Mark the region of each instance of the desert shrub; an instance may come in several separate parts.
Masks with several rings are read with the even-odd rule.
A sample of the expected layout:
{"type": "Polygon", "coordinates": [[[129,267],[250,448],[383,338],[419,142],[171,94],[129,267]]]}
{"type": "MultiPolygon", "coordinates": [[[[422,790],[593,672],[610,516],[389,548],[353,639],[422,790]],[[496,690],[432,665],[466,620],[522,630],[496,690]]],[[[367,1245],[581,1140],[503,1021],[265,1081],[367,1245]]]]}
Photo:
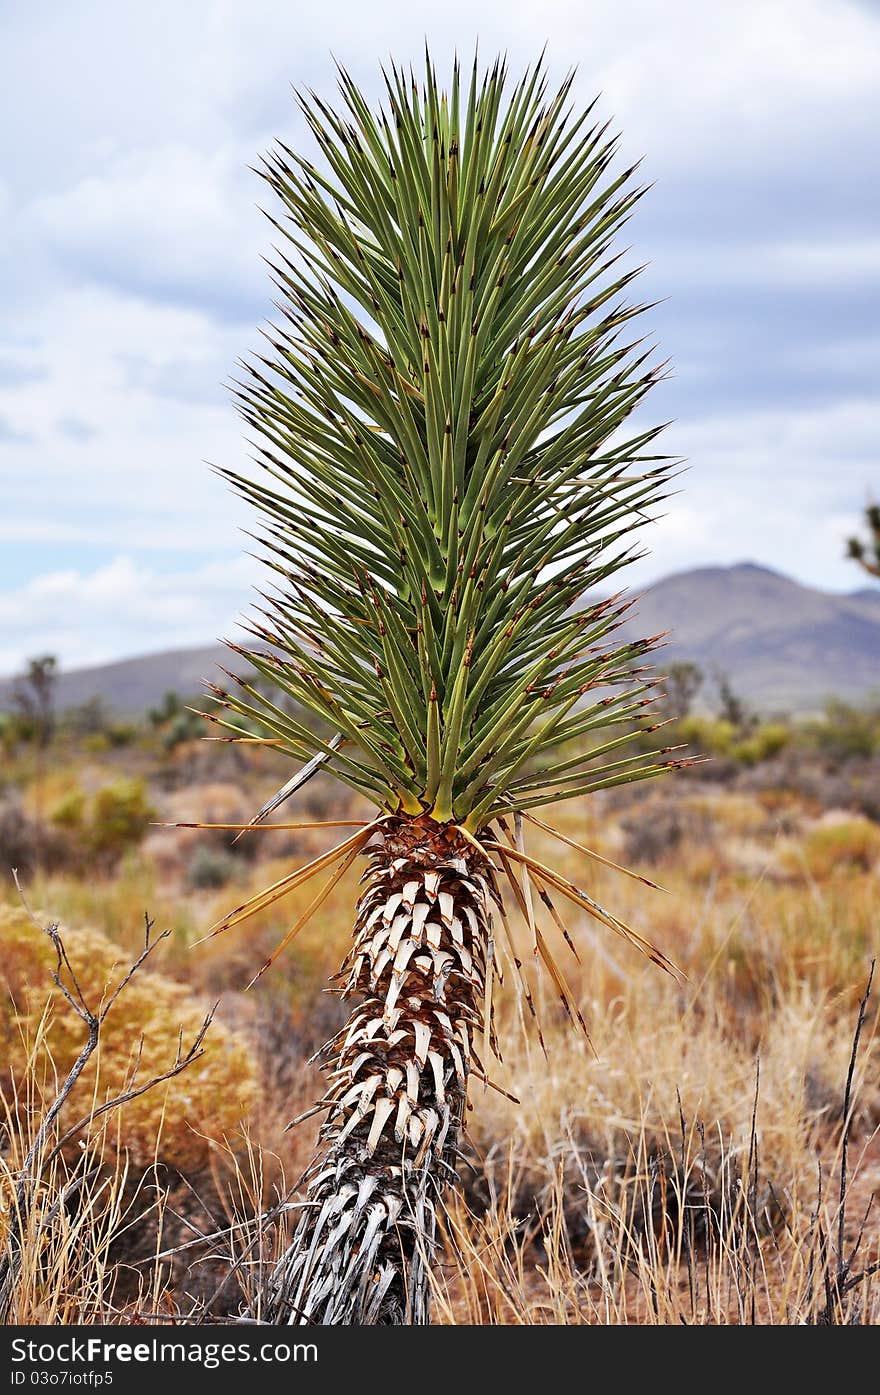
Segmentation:
{"type": "Polygon", "coordinates": [[[72,867],[87,870],[96,866],[107,869],[115,865],[123,854],[140,842],[150,823],[157,816],[149,800],[146,784],[140,779],[122,779],[104,786],[89,798],[79,785],[66,789],[49,810],[49,822],[56,836],[57,847],[52,860],[55,865],[68,864],[72,867]]]}
{"type": "Polygon", "coordinates": [[[50,821],[58,827],[73,832],[80,832],[84,825],[86,813],[86,797],[84,792],[80,787],[75,787],[64,794],[51,808],[49,814],[50,821]]]}
{"type": "Polygon", "coordinates": [[[624,860],[628,865],[637,866],[644,863],[659,863],[683,847],[705,846],[713,841],[715,830],[714,821],[706,810],[691,807],[679,802],[664,802],[651,804],[642,812],[635,813],[621,820],[621,827],[624,833],[624,860]]]}
{"type": "Polygon", "coordinates": [[[762,724],[750,735],[732,746],[730,753],[735,759],[745,765],[752,766],[777,756],[790,743],[792,736],[791,728],[780,722],[762,724]]]}
{"type": "Polygon", "coordinates": [[[733,723],[724,719],[690,715],[675,725],[675,740],[685,742],[696,752],[722,756],[730,754],[736,741],[737,730],[733,723]]]}
{"type": "Polygon", "coordinates": [[[98,695],[80,704],[66,709],[60,718],[59,727],[61,733],[82,742],[84,749],[95,754],[130,745],[138,736],[138,728],[134,723],[116,718],[107,709],[103,699],[98,695]]]}
{"type": "Polygon", "coordinates": [[[139,735],[138,726],[134,723],[117,720],[109,722],[103,734],[110,748],[115,749],[129,746],[135,742],[139,735]]]}
{"type": "Polygon", "coordinates": [[[194,713],[184,711],[175,716],[162,731],[162,743],[165,749],[169,751],[184,743],[204,735],[204,725],[194,713]]]}
{"type": "Polygon", "coordinates": [[[89,848],[100,859],[113,863],[129,848],[137,844],[156,815],[150,803],[145,783],[138,779],[123,779],[101,788],[91,802],[88,838],[89,848]]]}
{"type": "Polygon", "coordinates": [[[880,829],[867,818],[855,816],[824,821],[810,829],[804,843],[803,856],[810,872],[816,879],[824,879],[838,872],[855,871],[870,871],[880,858],[880,829]]]}
{"type": "MultiPolygon", "coordinates": [[[[205,1054],[178,1077],[130,1101],[117,1115],[121,1140],[136,1166],[148,1165],[155,1157],[190,1173],[207,1164],[212,1140],[234,1135],[256,1096],[256,1072],[251,1049],[244,1037],[215,1021],[207,1035],[205,1054]]],[[[53,1095],[55,1078],[66,1075],[84,1043],[83,1024],[50,979],[56,957],[50,940],[40,933],[23,909],[0,906],[0,938],[3,944],[0,1003],[0,1090],[12,1106],[16,1083],[24,1082],[35,1050],[42,1071],[47,1101],[53,1095]],[[48,1008],[48,1025],[42,1026],[48,1008]]],[[[133,978],[102,1028],[100,1050],[79,1081],[71,1102],[71,1118],[122,1092],[140,1051],[139,1082],[168,1068],[176,1060],[181,1033],[185,1050],[202,1025],[207,1005],[185,987],[147,968],[133,978]]],[[[112,942],[94,930],[63,929],[64,942],[88,1005],[93,1011],[125,973],[129,964],[112,942]]]]}
{"type": "Polygon", "coordinates": [[[805,728],[805,734],[819,752],[835,762],[845,761],[855,758],[869,758],[880,753],[880,703],[875,702],[859,707],[837,699],[827,701],[823,716],[807,724],[805,728]]]}
{"type": "Polygon", "coordinates": [[[796,733],[791,741],[775,760],[739,769],[738,785],[742,788],[762,792],[772,789],[798,799],[810,812],[817,814],[824,810],[850,810],[880,823],[880,755],[871,759],[857,758],[836,762],[824,759],[806,745],[806,738],[796,733]]]}
{"type": "Polygon", "coordinates": [[[202,735],[204,731],[204,723],[194,712],[189,710],[189,704],[175,691],[167,691],[161,703],[149,710],[147,714],[148,723],[159,735],[162,748],[168,753],[173,752],[178,746],[202,735]]]}
{"type": "Polygon", "coordinates": [[[90,734],[82,739],[82,749],[92,755],[99,755],[104,754],[112,750],[130,745],[137,739],[137,727],[124,723],[113,723],[104,730],[90,734]]]}
{"type": "Polygon", "coordinates": [[[12,868],[16,869],[26,878],[39,866],[53,865],[60,866],[65,862],[67,847],[63,834],[28,811],[18,793],[11,793],[0,800],[0,882],[11,877],[12,868]]]}
{"type": "Polygon", "coordinates": [[[186,881],[189,888],[195,890],[205,890],[218,889],[224,886],[241,871],[240,860],[231,852],[222,848],[212,848],[204,845],[196,848],[187,869],[186,881]]]}
{"type": "Polygon", "coordinates": [[[6,711],[0,711],[0,748],[4,753],[9,754],[13,751],[19,739],[19,726],[14,714],[6,711]]]}

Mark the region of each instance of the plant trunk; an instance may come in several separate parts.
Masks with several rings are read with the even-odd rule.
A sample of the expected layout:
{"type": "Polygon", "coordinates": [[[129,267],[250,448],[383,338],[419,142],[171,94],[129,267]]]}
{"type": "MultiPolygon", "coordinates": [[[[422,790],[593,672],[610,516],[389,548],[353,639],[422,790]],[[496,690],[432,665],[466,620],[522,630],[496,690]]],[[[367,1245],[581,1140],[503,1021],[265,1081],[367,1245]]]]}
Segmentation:
{"type": "Polygon", "coordinates": [[[262,1312],[263,1321],[296,1324],[422,1324],[429,1321],[429,1268],[436,1243],[436,1209],[445,1186],[453,1180],[471,1062],[479,1064],[474,1041],[482,1029],[486,969],[491,930],[490,903],[498,894],[490,864],[455,828],[424,817],[387,819],[373,844],[358,906],[353,945],[342,968],[343,996],[359,998],[346,1026],[329,1045],[329,1114],[321,1130],[318,1153],[307,1174],[306,1200],[291,1244],[271,1275],[262,1312]]]}

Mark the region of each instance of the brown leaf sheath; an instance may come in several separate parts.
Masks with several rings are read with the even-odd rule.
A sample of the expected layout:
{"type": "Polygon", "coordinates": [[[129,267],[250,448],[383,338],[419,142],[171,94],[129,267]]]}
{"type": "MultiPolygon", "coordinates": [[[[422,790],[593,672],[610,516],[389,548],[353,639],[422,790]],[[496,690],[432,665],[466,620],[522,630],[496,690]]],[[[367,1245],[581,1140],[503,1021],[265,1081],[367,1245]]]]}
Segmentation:
{"type": "Polygon", "coordinates": [[[278,1324],[422,1324],[428,1321],[428,1271],[436,1241],[436,1211],[445,1186],[455,1179],[455,1160],[471,1065],[484,1072],[474,1047],[481,1030],[492,900],[499,900],[493,869],[475,845],[454,828],[424,817],[388,819],[373,838],[357,911],[353,944],[342,967],[343,996],[358,999],[345,1030],[334,1038],[328,1066],[330,1111],[321,1131],[318,1154],[308,1173],[305,1203],[291,1244],[273,1273],[261,1318],[278,1324]]]}

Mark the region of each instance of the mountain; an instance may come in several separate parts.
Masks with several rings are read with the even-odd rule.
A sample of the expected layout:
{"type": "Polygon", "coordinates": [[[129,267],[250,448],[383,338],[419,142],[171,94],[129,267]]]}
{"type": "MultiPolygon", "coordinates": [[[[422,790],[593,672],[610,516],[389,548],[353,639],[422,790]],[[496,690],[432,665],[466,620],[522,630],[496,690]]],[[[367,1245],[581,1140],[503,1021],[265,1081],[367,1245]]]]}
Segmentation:
{"type": "MultiPolygon", "coordinates": [[[[211,646],[158,652],[92,667],[60,672],[57,679],[56,700],[59,708],[64,709],[82,704],[99,695],[109,710],[118,714],[135,715],[158,703],[167,691],[174,691],[187,698],[201,692],[203,678],[221,681],[216,665],[221,664],[229,668],[233,655],[220,644],[211,646]]],[[[14,679],[0,679],[0,710],[10,702],[14,679]]]]}
{"type": "Polygon", "coordinates": [[[808,588],[766,567],[747,563],[729,567],[705,567],[663,578],[644,593],[627,628],[630,633],[653,633],[671,629],[666,648],[657,656],[658,666],[681,660],[695,661],[708,675],[717,667],[727,674],[735,691],[762,711],[785,710],[800,713],[816,710],[830,694],[855,702],[880,689],[880,589],[865,588],[845,595],[808,588]]]}
{"type": "MultiPolygon", "coordinates": [[[[844,595],[808,588],[768,568],[747,563],[728,567],[706,567],[668,576],[644,591],[626,628],[633,635],[673,631],[656,660],[659,671],[669,662],[693,660],[709,675],[718,667],[728,675],[734,690],[761,711],[788,710],[799,713],[815,711],[830,694],[857,702],[880,688],[880,588],[864,588],[844,595]]],[[[62,708],[79,704],[100,693],[110,711],[133,714],[157,703],[168,689],[187,697],[199,693],[203,676],[218,681],[217,664],[229,665],[232,655],[219,644],[203,648],[172,650],[59,674],[58,703],[62,708]]],[[[0,708],[9,703],[12,680],[0,680],[0,708]]]]}

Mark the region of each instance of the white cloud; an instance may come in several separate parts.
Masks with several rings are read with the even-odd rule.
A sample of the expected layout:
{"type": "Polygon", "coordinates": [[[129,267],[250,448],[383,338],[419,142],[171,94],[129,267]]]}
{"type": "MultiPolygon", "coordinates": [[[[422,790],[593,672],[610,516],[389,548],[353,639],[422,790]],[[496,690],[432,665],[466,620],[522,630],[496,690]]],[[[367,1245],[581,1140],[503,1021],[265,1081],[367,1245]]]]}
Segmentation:
{"type": "Polygon", "coordinates": [[[204,461],[240,466],[245,458],[240,425],[221,386],[247,336],[243,328],[221,329],[200,311],[150,302],[87,286],[59,295],[32,318],[43,340],[42,378],[0,389],[0,418],[6,418],[21,440],[7,442],[0,458],[0,485],[5,506],[0,515],[0,537],[22,536],[22,530],[119,546],[231,553],[238,549],[241,512],[224,484],[212,474],[204,461]],[[202,401],[176,388],[196,379],[202,384],[202,401]],[[63,428],[70,421],[89,423],[90,439],[63,428]]]}
{"type": "Polygon", "coordinates": [[[774,291],[796,288],[807,294],[828,287],[861,287],[880,284],[880,237],[812,242],[781,239],[756,243],[743,238],[734,248],[722,246],[664,245],[658,259],[658,274],[674,292],[679,286],[708,288],[721,286],[730,291],[749,286],[774,291]]]}
{"type": "Polygon", "coordinates": [[[540,6],[511,6],[508,0],[451,0],[425,9],[395,0],[316,7],[299,0],[208,0],[189,6],[166,0],[139,9],[110,0],[48,1],[4,16],[4,92],[18,119],[0,128],[0,264],[6,267],[8,312],[0,336],[0,546],[33,548],[29,568],[55,578],[51,598],[15,582],[0,597],[0,669],[12,655],[57,647],[68,664],[168,643],[178,628],[193,643],[216,632],[212,616],[245,604],[244,589],[232,600],[242,544],[246,510],[206,468],[205,459],[241,468],[246,459],[241,427],[219,385],[259,340],[254,326],[270,311],[271,287],[259,253],[268,253],[273,235],[255,208],[266,192],[247,167],[276,135],[310,150],[289,90],[292,81],[334,99],[333,51],[377,97],[386,56],[420,65],[425,33],[442,70],[455,44],[467,62],[478,34],[484,60],[505,48],[515,73],[547,43],[554,75],[577,63],[576,102],[602,91],[598,110],[622,130],[624,158],[645,155],[644,177],[659,180],[632,225],[638,255],[652,259],[646,293],[672,299],[660,312],[664,351],[678,359],[677,382],[657,393],[656,415],[678,415],[666,446],[692,462],[667,519],[643,539],[654,550],[643,575],[705,562],[755,558],[823,585],[859,584],[840,556],[840,537],[876,474],[876,301],[880,272],[875,185],[880,19],[877,8],[841,0],[739,0],[738,4],[644,0],[548,0],[540,6]],[[151,599],[114,618],[112,593],[131,596],[142,584],[151,599]],[[72,573],[57,562],[75,546],[93,557],[72,573]],[[135,571],[107,569],[114,551],[135,571]]]}
{"type": "Polygon", "coordinates": [[[177,143],[128,151],[106,160],[67,189],[37,199],[29,211],[28,225],[71,270],[86,280],[178,303],[217,307],[230,318],[250,309],[266,286],[260,255],[266,249],[268,229],[255,208],[256,180],[246,167],[248,151],[225,148],[205,153],[177,143]]]}
{"type": "Polygon", "coordinates": [[[880,428],[880,402],[843,402],[799,411],[767,410],[709,417],[675,427],[675,442],[691,465],[679,482],[682,493],[669,503],[667,516],[642,535],[651,555],[632,569],[639,585],[670,572],[713,563],[725,565],[756,559],[809,585],[844,590],[857,589],[860,575],[844,557],[844,539],[858,529],[865,481],[872,477],[880,428]]]}
{"type": "Polygon", "coordinates": [[[232,634],[235,620],[246,608],[257,568],[249,558],[202,566],[183,573],[160,574],[121,554],[108,564],[87,574],[70,569],[39,575],[24,586],[0,595],[0,673],[14,673],[35,650],[56,653],[63,667],[80,666],[147,651],[203,644],[232,634]]]}

